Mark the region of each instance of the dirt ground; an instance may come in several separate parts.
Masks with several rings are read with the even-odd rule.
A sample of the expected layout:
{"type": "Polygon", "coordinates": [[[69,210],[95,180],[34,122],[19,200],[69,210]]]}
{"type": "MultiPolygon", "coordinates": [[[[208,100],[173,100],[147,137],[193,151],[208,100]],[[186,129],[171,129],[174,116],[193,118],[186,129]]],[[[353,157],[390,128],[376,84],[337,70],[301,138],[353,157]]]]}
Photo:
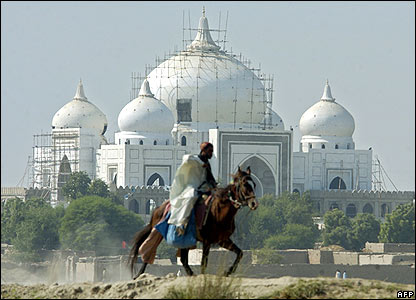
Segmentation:
{"type": "MultiPolygon", "coordinates": [[[[162,277],[158,277],[145,273],[135,280],[106,283],[100,282],[96,283],[48,284],[33,283],[24,285],[16,283],[4,283],[2,278],[1,293],[1,299],[104,299],[154,299],[192,297],[192,289],[201,291],[206,278],[211,278],[211,284],[218,285],[218,294],[212,294],[212,285],[210,293],[206,294],[209,298],[220,298],[224,290],[224,283],[229,281],[230,285],[225,288],[232,289],[237,292],[230,298],[247,298],[251,299],[262,298],[280,298],[284,299],[291,298],[354,299],[376,299],[397,298],[397,292],[401,290],[406,291],[413,291],[414,300],[415,285],[404,285],[374,280],[325,278],[321,277],[313,278],[298,278],[286,276],[279,278],[242,278],[234,277],[218,279],[215,275],[209,275],[205,278],[201,275],[190,277],[177,276],[172,273],[162,277]],[[185,291],[185,294],[172,293],[173,287],[176,291],[185,291]]],[[[201,299],[201,293],[197,296],[201,299]]]]}

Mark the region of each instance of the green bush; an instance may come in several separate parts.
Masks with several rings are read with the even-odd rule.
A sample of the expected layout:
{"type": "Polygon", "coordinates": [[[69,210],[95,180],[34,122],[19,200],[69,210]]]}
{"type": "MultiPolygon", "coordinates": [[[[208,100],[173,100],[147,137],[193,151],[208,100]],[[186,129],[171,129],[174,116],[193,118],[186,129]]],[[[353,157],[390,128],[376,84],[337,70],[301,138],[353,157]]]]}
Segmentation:
{"type": "Polygon", "coordinates": [[[391,243],[415,243],[415,208],[412,202],[407,204],[403,204],[398,206],[391,214],[387,214],[385,223],[381,224],[379,239],[380,242],[391,243]]]}
{"type": "Polygon", "coordinates": [[[373,214],[364,213],[360,213],[352,219],[352,224],[351,243],[352,249],[358,251],[365,247],[365,242],[378,242],[378,235],[380,231],[380,223],[373,214]]]}
{"type": "Polygon", "coordinates": [[[282,255],[278,254],[276,250],[269,248],[265,247],[265,248],[254,250],[253,254],[257,259],[257,264],[279,264],[283,258],[282,255]]]}
{"type": "Polygon", "coordinates": [[[280,234],[274,235],[266,239],[264,242],[265,247],[276,249],[306,249],[313,248],[316,238],[319,234],[319,230],[315,227],[289,223],[285,226],[284,231],[280,234]]]}
{"type": "Polygon", "coordinates": [[[324,283],[317,281],[308,281],[300,280],[296,283],[288,286],[281,290],[276,292],[271,298],[290,299],[301,299],[322,298],[326,295],[327,291],[326,291],[324,283]]]}
{"type": "Polygon", "coordinates": [[[316,212],[310,199],[310,195],[306,192],[301,196],[297,193],[292,194],[288,193],[284,193],[277,198],[271,195],[266,195],[259,199],[259,206],[256,211],[248,212],[247,207],[239,211],[236,217],[236,229],[232,238],[239,247],[243,249],[260,249],[266,246],[266,240],[268,246],[277,249],[296,248],[301,249],[313,247],[315,241],[319,236],[319,231],[314,224],[312,217],[316,212]]]}
{"type": "Polygon", "coordinates": [[[327,211],[324,216],[324,220],[325,228],[323,232],[323,246],[335,245],[339,245],[346,249],[351,249],[351,237],[352,231],[351,222],[349,218],[345,216],[344,212],[338,209],[332,209],[334,210],[327,211]]]}
{"type": "Polygon", "coordinates": [[[144,225],[144,223],[138,215],[117,204],[113,203],[110,199],[97,196],[86,196],[81,198],[73,200],[67,208],[59,230],[61,242],[64,248],[69,248],[75,250],[89,250],[96,251],[96,255],[115,255],[120,254],[121,250],[122,241],[129,242],[137,231],[141,230],[144,225]]]}

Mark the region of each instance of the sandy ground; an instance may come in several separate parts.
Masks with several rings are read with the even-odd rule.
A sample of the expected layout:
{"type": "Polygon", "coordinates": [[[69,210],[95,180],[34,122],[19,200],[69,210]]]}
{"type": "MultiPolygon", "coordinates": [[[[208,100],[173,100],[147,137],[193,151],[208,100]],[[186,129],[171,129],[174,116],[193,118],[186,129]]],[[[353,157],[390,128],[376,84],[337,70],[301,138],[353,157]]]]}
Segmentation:
{"type": "MultiPolygon", "coordinates": [[[[221,284],[231,281],[232,287],[238,292],[234,298],[287,298],[292,296],[296,298],[353,299],[374,299],[397,298],[397,291],[402,290],[413,291],[414,300],[415,285],[404,285],[373,280],[356,279],[316,278],[298,278],[286,276],[279,278],[243,278],[233,277],[220,279],[218,290],[221,295],[221,284]]],[[[15,283],[1,284],[1,299],[14,299],[18,298],[25,299],[96,299],[155,299],[170,298],[169,293],[172,288],[181,289],[188,289],[192,288],[201,289],[196,287],[209,278],[212,283],[218,283],[218,277],[209,274],[204,280],[203,275],[194,276],[190,278],[182,276],[178,277],[173,273],[163,277],[158,277],[145,273],[135,280],[106,283],[101,282],[95,283],[84,283],[62,284],[54,283],[49,285],[41,284],[24,285],[15,283]]]]}

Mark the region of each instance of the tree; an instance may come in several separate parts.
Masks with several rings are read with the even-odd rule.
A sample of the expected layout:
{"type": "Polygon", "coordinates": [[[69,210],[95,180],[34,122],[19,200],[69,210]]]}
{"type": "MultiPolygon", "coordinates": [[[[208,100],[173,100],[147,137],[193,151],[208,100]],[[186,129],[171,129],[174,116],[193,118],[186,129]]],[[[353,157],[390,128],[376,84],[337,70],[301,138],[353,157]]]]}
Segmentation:
{"type": "Polygon", "coordinates": [[[1,218],[1,242],[11,244],[13,239],[16,237],[16,226],[23,221],[24,217],[24,201],[19,198],[15,198],[9,199],[4,203],[2,201],[1,218]]]}
{"type": "Polygon", "coordinates": [[[345,216],[344,212],[338,209],[332,209],[334,210],[327,211],[324,216],[324,220],[325,228],[323,232],[323,246],[334,245],[339,245],[346,249],[351,249],[351,232],[352,228],[350,219],[346,216],[345,216]]]}
{"type": "Polygon", "coordinates": [[[120,195],[116,193],[118,192],[111,192],[109,193],[109,197],[110,197],[112,202],[118,205],[124,206],[124,198],[120,195]]]}
{"type": "Polygon", "coordinates": [[[246,214],[247,208],[242,209],[237,215],[236,220],[236,232],[232,237],[239,246],[244,249],[258,249],[264,247],[266,240],[271,239],[267,243],[271,248],[272,244],[275,249],[283,249],[281,247],[305,248],[307,244],[313,246],[314,242],[319,235],[319,231],[316,227],[313,222],[312,216],[315,212],[311,203],[309,193],[305,193],[301,196],[297,193],[293,194],[285,193],[277,198],[271,195],[266,195],[259,199],[259,206],[256,211],[246,214]],[[295,224],[301,226],[292,226],[286,227],[290,224],[295,224]],[[298,237],[308,237],[302,241],[298,237]],[[297,235],[293,238],[291,237],[292,233],[297,235]],[[277,246],[276,241],[279,241],[277,246]]]}
{"type": "Polygon", "coordinates": [[[63,191],[64,196],[68,197],[71,199],[76,199],[84,196],[88,194],[89,190],[89,187],[91,180],[85,171],[82,171],[78,172],[72,172],[68,180],[64,185],[62,188],[62,193],[63,191]]]}
{"type": "Polygon", "coordinates": [[[108,198],[110,196],[110,192],[109,191],[108,186],[103,180],[99,179],[96,179],[92,181],[88,188],[88,194],[91,195],[96,195],[104,198],[108,198]]]}
{"type": "Polygon", "coordinates": [[[144,223],[138,215],[131,212],[122,206],[115,204],[108,198],[104,198],[97,196],[87,196],[73,200],[67,208],[59,230],[61,242],[64,248],[70,248],[74,250],[89,250],[96,251],[96,255],[111,255],[120,254],[122,241],[130,241],[136,232],[142,229],[144,223]]]}
{"type": "Polygon", "coordinates": [[[386,222],[381,225],[379,237],[379,242],[392,243],[415,243],[415,208],[413,203],[399,205],[391,214],[386,214],[386,222]]]}
{"type": "Polygon", "coordinates": [[[373,214],[364,213],[360,213],[352,219],[352,224],[351,243],[352,249],[358,251],[364,247],[366,242],[378,242],[378,235],[380,231],[380,223],[373,214]]]}
{"type": "Polygon", "coordinates": [[[12,239],[12,243],[18,251],[32,253],[42,249],[57,249],[59,246],[59,236],[58,231],[60,220],[55,209],[48,205],[49,206],[27,207],[25,210],[25,214],[24,218],[16,227],[16,236],[12,239]]]}
{"type": "Polygon", "coordinates": [[[277,234],[270,237],[265,240],[264,244],[266,248],[277,249],[304,249],[313,248],[317,235],[317,229],[313,227],[300,224],[287,224],[284,230],[281,234],[277,234]]]}
{"type": "Polygon", "coordinates": [[[18,198],[7,200],[2,209],[1,227],[2,237],[2,242],[12,243],[19,252],[15,253],[11,258],[20,261],[37,261],[41,257],[36,253],[41,249],[55,249],[59,247],[59,240],[58,231],[60,220],[63,215],[63,207],[53,208],[43,199],[39,198],[31,198],[24,201],[18,198]]]}

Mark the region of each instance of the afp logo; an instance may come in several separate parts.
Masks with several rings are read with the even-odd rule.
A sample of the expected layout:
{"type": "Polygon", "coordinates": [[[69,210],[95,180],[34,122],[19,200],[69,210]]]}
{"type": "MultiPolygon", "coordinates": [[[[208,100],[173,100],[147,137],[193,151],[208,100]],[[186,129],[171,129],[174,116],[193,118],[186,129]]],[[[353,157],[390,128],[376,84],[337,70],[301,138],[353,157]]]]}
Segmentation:
{"type": "Polygon", "coordinates": [[[410,298],[414,296],[414,292],[412,291],[398,291],[397,294],[397,298],[410,298]]]}

